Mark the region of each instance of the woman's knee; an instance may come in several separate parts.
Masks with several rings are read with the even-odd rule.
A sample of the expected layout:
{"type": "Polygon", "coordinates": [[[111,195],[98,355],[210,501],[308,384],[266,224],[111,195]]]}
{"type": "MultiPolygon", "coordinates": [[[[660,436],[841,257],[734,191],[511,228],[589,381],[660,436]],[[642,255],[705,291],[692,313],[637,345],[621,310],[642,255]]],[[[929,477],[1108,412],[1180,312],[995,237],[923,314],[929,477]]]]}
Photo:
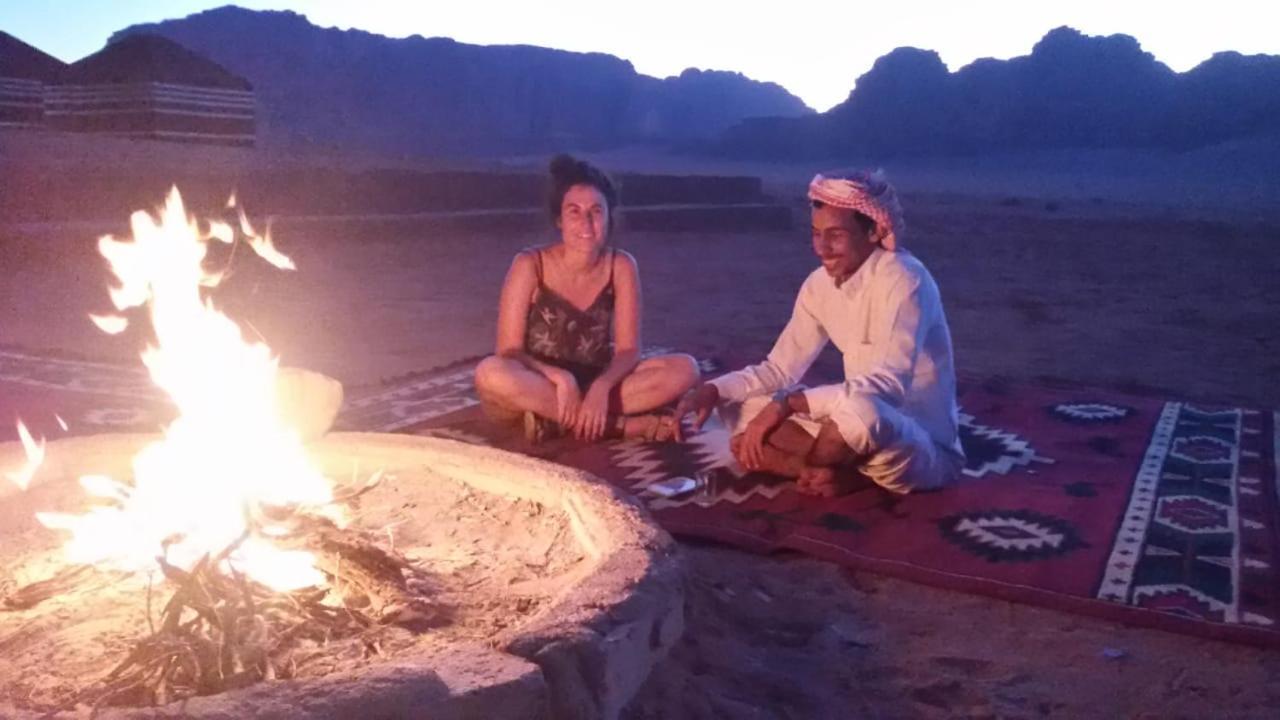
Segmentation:
{"type": "Polygon", "coordinates": [[[478,392],[488,394],[501,394],[509,384],[510,373],[509,360],[498,355],[491,355],[481,360],[477,365],[474,371],[474,383],[478,392]]]}
{"type": "Polygon", "coordinates": [[[662,357],[664,373],[678,392],[682,393],[697,384],[701,377],[701,373],[696,359],[687,354],[677,353],[662,357]]]}

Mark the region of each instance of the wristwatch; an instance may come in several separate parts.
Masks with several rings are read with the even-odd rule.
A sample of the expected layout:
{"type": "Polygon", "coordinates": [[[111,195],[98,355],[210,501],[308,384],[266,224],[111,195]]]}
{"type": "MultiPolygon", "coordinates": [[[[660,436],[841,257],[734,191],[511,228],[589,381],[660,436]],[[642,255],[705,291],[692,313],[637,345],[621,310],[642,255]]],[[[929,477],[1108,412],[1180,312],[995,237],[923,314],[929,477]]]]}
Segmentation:
{"type": "Polygon", "coordinates": [[[780,404],[784,411],[784,417],[788,417],[794,413],[788,399],[794,391],[790,389],[783,389],[773,393],[772,400],[780,404]]]}

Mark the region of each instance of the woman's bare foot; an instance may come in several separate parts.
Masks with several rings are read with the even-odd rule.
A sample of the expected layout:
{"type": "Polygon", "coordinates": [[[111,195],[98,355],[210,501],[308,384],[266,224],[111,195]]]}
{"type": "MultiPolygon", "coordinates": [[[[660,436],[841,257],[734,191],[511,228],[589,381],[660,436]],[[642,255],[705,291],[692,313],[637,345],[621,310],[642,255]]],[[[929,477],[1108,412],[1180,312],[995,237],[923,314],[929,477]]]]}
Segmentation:
{"type": "Polygon", "coordinates": [[[622,437],[642,439],[646,442],[668,442],[675,438],[678,420],[672,416],[654,413],[646,413],[637,415],[625,416],[623,424],[622,437]]]}
{"type": "Polygon", "coordinates": [[[820,467],[806,466],[798,475],[796,488],[798,492],[823,497],[835,497],[845,495],[870,486],[871,481],[851,468],[837,467],[820,467]]]}

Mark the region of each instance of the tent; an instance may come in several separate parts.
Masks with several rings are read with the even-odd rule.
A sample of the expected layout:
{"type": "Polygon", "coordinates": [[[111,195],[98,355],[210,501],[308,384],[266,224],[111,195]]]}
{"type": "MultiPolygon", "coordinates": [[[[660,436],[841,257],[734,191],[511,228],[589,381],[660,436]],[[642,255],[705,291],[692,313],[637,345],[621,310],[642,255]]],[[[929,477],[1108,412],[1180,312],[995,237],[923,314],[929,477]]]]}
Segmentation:
{"type": "Polygon", "coordinates": [[[43,96],[45,84],[51,82],[62,72],[66,65],[60,61],[0,30],[0,127],[39,127],[43,125],[45,112],[43,96]]]}
{"type": "Polygon", "coordinates": [[[54,84],[45,88],[46,122],[54,129],[191,142],[253,145],[255,137],[255,100],[251,84],[213,62],[159,35],[139,34],[125,37],[67,67],[54,84]]]}

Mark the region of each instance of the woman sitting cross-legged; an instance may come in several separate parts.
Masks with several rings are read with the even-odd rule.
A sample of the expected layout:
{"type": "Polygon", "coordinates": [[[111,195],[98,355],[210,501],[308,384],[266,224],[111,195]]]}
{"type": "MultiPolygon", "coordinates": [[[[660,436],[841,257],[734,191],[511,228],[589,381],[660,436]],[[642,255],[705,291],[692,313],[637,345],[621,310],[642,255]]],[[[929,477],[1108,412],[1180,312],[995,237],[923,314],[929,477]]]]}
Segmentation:
{"type": "Polygon", "coordinates": [[[563,433],[591,442],[606,437],[636,437],[659,442],[674,437],[676,420],[667,413],[652,412],[675,400],[699,381],[699,370],[693,358],[680,353],[640,359],[641,300],[637,264],[631,255],[608,245],[618,198],[614,185],[602,171],[587,163],[561,154],[551,161],[550,211],[561,238],[550,245],[523,250],[516,255],[501,290],[495,355],[485,358],[475,369],[476,388],[491,417],[513,421],[523,417],[526,438],[534,442],[563,433]]]}

